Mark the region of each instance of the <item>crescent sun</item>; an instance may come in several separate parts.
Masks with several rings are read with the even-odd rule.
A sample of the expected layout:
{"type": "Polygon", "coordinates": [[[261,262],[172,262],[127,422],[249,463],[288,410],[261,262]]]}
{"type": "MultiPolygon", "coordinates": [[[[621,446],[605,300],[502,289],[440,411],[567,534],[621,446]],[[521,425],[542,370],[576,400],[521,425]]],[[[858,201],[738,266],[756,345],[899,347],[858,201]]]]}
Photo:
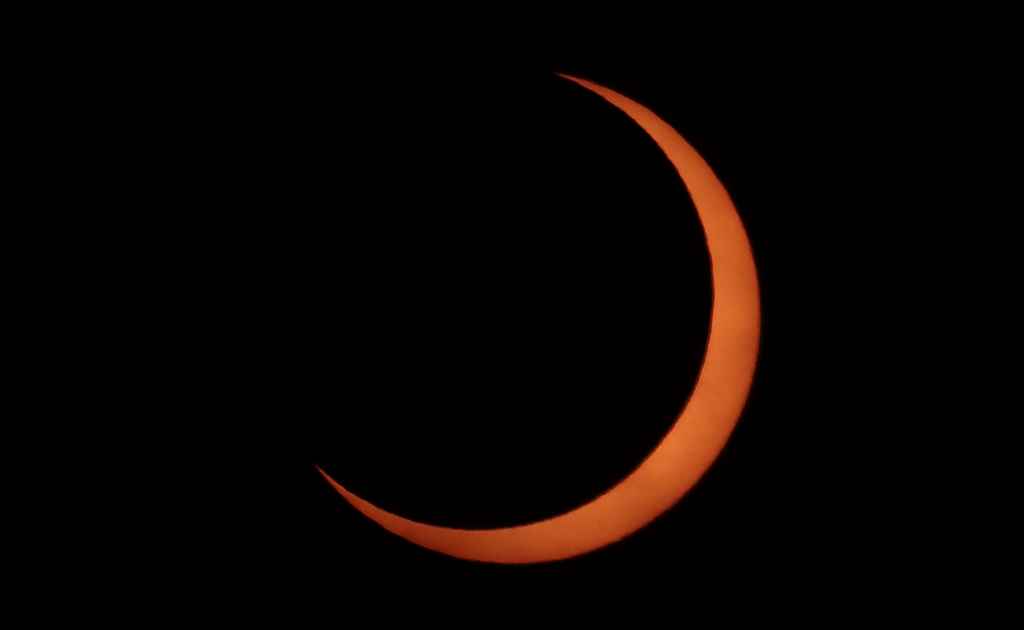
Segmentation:
{"type": "Polygon", "coordinates": [[[654,139],[678,171],[692,198],[704,230],[711,261],[713,292],[711,324],[705,356],[694,390],[675,423],[654,450],[630,475],[592,501],[561,515],[522,526],[484,530],[462,530],[416,522],[382,510],[344,488],[317,466],[329,483],[359,511],[389,531],[420,546],[463,559],[496,563],[521,564],[560,560],[598,549],[632,534],[666,511],[694,486],[722,450],[738,420],[749,392],[757,358],[760,329],[760,312],[757,276],[751,248],[739,217],[724,187],[698,153],[671,127],[646,108],[614,91],[582,79],[560,75],[599,95],[633,119],[654,139]]]}

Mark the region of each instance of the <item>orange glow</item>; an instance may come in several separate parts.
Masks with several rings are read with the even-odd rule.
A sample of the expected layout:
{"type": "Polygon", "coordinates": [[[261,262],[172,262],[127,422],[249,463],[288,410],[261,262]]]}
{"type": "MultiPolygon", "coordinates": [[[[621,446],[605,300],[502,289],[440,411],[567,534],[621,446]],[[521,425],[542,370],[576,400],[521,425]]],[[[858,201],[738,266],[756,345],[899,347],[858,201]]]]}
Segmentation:
{"type": "Polygon", "coordinates": [[[741,222],[725,189],[698,153],[673,129],[646,108],[606,88],[581,79],[560,75],[603,97],[637,122],[659,145],[676,168],[691,195],[702,223],[710,255],[714,290],[710,333],[705,357],[694,391],[671,430],[634,472],[605,493],[586,504],[560,516],[522,526],[488,530],[463,530],[418,523],[384,511],[351,493],[318,468],[323,475],[356,509],[388,530],[416,544],[462,559],[500,563],[534,563],[563,559],[589,552],[621,539],[650,523],[693,487],[722,450],[737,421],[749,392],[758,350],[760,323],[758,284],[752,252],[741,222]]]}

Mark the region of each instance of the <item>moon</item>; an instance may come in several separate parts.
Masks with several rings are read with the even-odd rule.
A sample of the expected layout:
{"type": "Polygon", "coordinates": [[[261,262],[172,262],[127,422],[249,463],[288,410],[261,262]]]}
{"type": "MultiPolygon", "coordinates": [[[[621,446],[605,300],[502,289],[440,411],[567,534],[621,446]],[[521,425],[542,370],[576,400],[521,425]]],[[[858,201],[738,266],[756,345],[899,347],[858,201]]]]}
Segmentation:
{"type": "Polygon", "coordinates": [[[760,331],[759,291],[755,265],[747,235],[727,192],[704,160],[675,130],[643,106],[607,88],[582,79],[559,74],[605,99],[639,124],[663,150],[687,186],[702,224],[711,260],[713,291],[711,324],[704,360],[695,386],[680,415],[659,444],[631,474],[603,494],[584,505],[553,518],[516,527],[484,530],[460,530],[413,521],[382,510],[344,488],[317,466],[328,482],[359,511],[392,533],[418,545],[462,559],[494,563],[523,564],[560,560],[586,553],[616,542],[644,527],[683,497],[696,483],[720,453],[737,422],[749,393],[757,357],[760,331]]]}

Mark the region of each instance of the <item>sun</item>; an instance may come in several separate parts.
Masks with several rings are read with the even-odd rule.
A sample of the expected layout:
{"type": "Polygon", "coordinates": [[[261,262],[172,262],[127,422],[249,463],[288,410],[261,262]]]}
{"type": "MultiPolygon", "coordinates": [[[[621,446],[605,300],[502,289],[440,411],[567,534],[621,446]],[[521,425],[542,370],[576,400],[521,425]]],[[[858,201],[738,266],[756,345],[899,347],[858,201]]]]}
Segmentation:
{"type": "Polygon", "coordinates": [[[693,487],[722,450],[738,420],[748,396],[757,359],[760,329],[759,287],[751,248],[742,224],[726,190],[699,154],[671,127],[645,107],[609,89],[579,78],[559,75],[595,93],[628,115],[655,140],[679,173],[692,198],[702,224],[710,256],[713,287],[711,324],[706,353],[694,390],[679,417],[662,440],[634,472],[591,502],[553,518],[516,527],[486,530],[461,530],[415,522],[385,511],[352,494],[318,467],[326,480],[359,511],[393,533],[424,547],[462,559],[498,563],[521,564],[559,560],[589,552],[624,538],[654,520],[693,487]]]}

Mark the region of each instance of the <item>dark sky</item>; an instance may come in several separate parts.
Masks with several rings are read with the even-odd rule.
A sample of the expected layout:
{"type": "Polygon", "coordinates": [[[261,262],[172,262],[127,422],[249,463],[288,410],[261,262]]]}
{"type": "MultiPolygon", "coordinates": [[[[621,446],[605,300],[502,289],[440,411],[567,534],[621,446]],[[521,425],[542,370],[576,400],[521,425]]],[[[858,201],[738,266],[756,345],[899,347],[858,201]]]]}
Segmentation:
{"type": "Polygon", "coordinates": [[[528,19],[426,13],[397,20],[310,16],[297,28],[150,32],[28,50],[25,63],[43,61],[48,73],[23,72],[27,143],[18,178],[31,189],[3,241],[13,324],[5,363],[16,375],[4,395],[19,545],[34,560],[16,569],[39,611],[154,621],[216,618],[277,626],[464,623],[471,626],[662,622],[863,627],[891,611],[915,619],[962,615],[978,624],[1010,620],[1010,531],[1020,523],[1011,437],[1011,384],[1020,375],[1019,234],[1009,220],[1018,200],[1011,80],[1020,77],[1003,16],[896,16],[865,7],[855,14],[785,15],[773,11],[528,19]],[[650,526],[610,547],[564,562],[516,567],[463,562],[414,546],[368,521],[328,487],[311,463],[379,506],[418,520],[466,529],[511,526],[557,515],[592,499],[634,469],[674,421],[694,384],[707,338],[711,299],[710,268],[699,222],[685,188],[652,140],[621,112],[553,72],[590,79],[638,101],[676,128],[703,156],[731,194],[751,240],[762,290],[762,347],[748,404],[728,445],[696,488],[650,526]]]}

